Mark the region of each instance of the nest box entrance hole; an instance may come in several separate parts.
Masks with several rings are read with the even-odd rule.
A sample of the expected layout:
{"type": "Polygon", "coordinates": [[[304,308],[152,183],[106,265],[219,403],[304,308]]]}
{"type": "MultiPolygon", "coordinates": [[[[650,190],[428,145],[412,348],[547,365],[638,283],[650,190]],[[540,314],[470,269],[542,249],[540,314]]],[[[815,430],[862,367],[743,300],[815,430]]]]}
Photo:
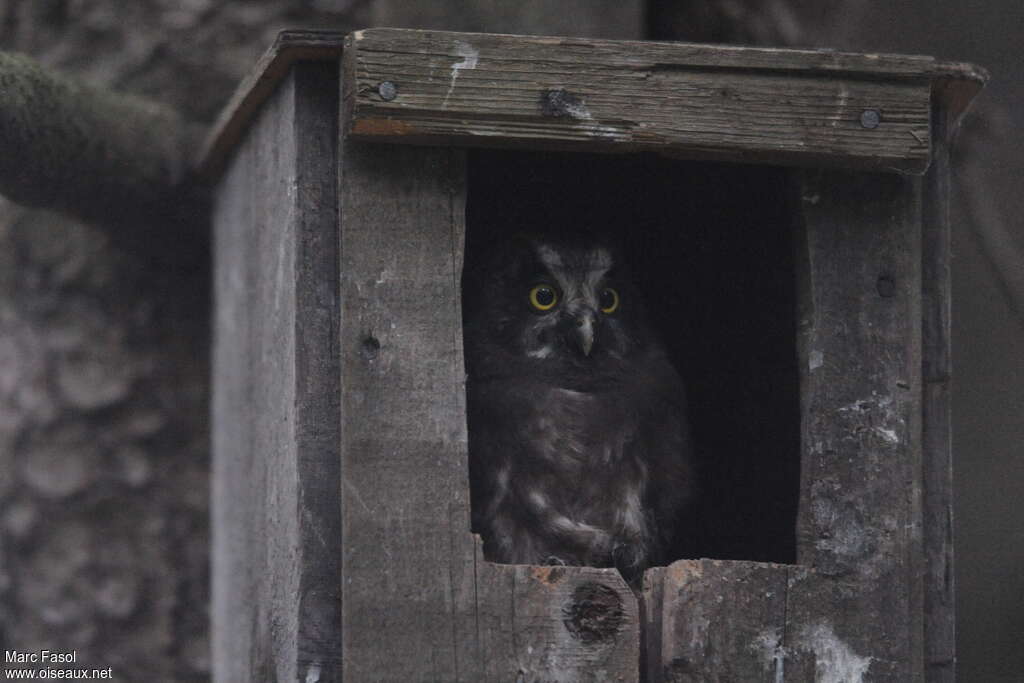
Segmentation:
{"type": "Polygon", "coordinates": [[[696,453],[698,497],[677,525],[679,542],[668,553],[667,560],[701,557],[794,563],[800,468],[800,404],[796,341],[797,315],[793,208],[789,172],[777,167],[671,160],[651,155],[604,155],[580,153],[474,150],[467,153],[466,268],[480,261],[504,234],[522,232],[545,234],[580,230],[614,234],[625,247],[631,274],[643,294],[649,314],[686,386],[689,418],[696,453]]]}

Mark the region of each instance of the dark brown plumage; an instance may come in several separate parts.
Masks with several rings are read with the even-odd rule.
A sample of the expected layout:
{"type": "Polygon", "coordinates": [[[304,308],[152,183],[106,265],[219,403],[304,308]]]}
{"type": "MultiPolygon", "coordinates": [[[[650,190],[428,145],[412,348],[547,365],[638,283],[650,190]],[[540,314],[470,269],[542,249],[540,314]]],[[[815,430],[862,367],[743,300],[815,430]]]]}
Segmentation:
{"type": "Polygon", "coordinates": [[[483,539],[486,558],[505,563],[615,566],[635,585],[646,567],[664,560],[663,555],[683,506],[692,493],[691,452],[682,383],[645,316],[641,299],[612,248],[595,241],[518,237],[498,248],[463,278],[473,525],[483,539]]]}

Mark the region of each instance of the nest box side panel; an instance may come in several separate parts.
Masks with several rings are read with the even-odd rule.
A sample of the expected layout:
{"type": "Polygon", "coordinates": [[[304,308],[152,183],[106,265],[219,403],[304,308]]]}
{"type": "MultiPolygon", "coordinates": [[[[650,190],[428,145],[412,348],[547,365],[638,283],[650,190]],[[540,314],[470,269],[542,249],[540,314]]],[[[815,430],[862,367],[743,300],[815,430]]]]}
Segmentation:
{"type": "Polygon", "coordinates": [[[304,680],[315,672],[319,681],[338,681],[339,610],[337,413],[338,409],[336,215],[336,64],[298,64],[266,103],[234,155],[217,191],[214,216],[215,292],[213,430],[214,462],[213,501],[213,653],[217,681],[304,680]]]}

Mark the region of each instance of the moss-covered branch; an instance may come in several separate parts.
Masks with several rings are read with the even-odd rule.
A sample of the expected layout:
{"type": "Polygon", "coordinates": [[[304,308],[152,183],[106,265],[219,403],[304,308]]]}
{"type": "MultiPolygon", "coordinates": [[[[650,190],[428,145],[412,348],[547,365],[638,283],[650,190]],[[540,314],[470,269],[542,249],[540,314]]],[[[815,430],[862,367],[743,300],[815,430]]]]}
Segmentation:
{"type": "MultiPolygon", "coordinates": [[[[0,52],[0,194],[24,205],[57,209],[116,230],[130,245],[174,245],[166,232],[199,233],[204,222],[203,200],[188,179],[188,162],[199,127],[187,124],[175,111],[144,99],[88,87],[51,72],[25,56],[0,52]]],[[[171,238],[179,242],[184,234],[171,238]]]]}

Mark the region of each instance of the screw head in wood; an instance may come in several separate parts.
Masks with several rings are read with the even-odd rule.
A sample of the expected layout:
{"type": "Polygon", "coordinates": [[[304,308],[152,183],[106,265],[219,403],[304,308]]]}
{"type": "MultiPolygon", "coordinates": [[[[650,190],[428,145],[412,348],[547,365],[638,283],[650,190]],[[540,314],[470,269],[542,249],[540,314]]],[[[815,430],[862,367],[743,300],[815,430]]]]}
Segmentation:
{"type": "Polygon", "coordinates": [[[879,295],[884,298],[890,298],[895,295],[896,287],[895,283],[892,277],[886,275],[882,275],[877,279],[876,288],[879,295]]]}
{"type": "Polygon", "coordinates": [[[881,120],[881,112],[876,109],[865,109],[860,116],[860,124],[867,129],[873,129],[879,127],[881,120]]]}
{"type": "Polygon", "coordinates": [[[384,101],[393,101],[397,96],[397,88],[396,84],[390,81],[383,81],[378,86],[378,93],[384,101]]]}

